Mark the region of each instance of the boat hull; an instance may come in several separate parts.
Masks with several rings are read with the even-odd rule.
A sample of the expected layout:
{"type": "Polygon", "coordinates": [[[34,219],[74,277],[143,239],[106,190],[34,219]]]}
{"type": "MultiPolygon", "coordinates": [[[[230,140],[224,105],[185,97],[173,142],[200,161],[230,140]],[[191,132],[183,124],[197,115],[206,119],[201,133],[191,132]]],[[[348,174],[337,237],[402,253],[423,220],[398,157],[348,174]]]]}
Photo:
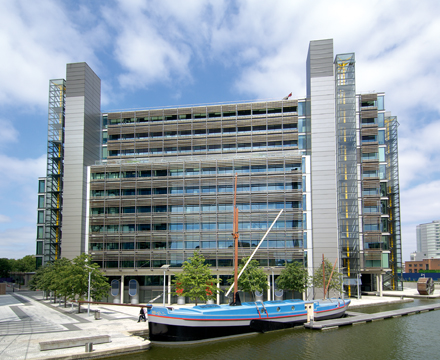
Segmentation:
{"type": "MultiPolygon", "coordinates": [[[[203,307],[195,307],[191,309],[153,308],[158,310],[148,309],[149,335],[150,341],[157,342],[187,342],[218,338],[257,332],[265,332],[289,328],[303,324],[307,321],[307,313],[304,307],[305,302],[279,301],[273,301],[262,304],[246,303],[241,307],[230,308],[226,306],[209,308],[205,312],[203,307]],[[296,307],[295,311],[285,311],[296,307]]],[[[317,306],[314,313],[315,321],[343,317],[350,301],[337,300],[324,306],[314,302],[317,306]]]]}

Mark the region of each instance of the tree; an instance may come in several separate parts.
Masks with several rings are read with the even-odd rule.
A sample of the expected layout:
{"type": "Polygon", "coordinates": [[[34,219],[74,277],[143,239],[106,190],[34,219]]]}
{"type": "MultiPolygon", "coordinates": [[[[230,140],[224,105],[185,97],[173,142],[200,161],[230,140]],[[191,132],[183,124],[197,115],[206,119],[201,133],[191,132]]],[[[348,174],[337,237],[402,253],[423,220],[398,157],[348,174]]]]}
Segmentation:
{"type": "MultiPolygon", "coordinates": [[[[87,299],[88,291],[88,280],[89,272],[91,272],[91,284],[90,288],[91,292],[91,299],[99,300],[109,293],[110,285],[107,279],[99,269],[99,267],[96,263],[92,263],[92,259],[91,255],[85,254],[81,254],[72,260],[72,265],[70,268],[66,268],[60,273],[60,277],[63,279],[59,286],[64,295],[73,300],[77,296],[79,301],[87,299]]],[[[77,310],[80,312],[80,302],[77,310]]]]}
{"type": "Polygon", "coordinates": [[[10,261],[6,258],[0,258],[0,278],[5,278],[9,277],[9,274],[11,270],[11,266],[10,261]]]}
{"type": "MultiPolygon", "coordinates": [[[[328,285],[328,291],[327,296],[331,289],[340,292],[342,291],[342,274],[335,269],[333,272],[332,277],[329,284],[330,275],[332,274],[333,265],[328,259],[324,259],[325,279],[326,284],[326,288],[328,285]]],[[[323,288],[323,275],[322,262],[319,267],[315,269],[312,279],[313,286],[316,288],[323,288]]]]}
{"type": "Polygon", "coordinates": [[[212,276],[210,268],[211,264],[205,264],[205,258],[199,252],[195,251],[192,257],[183,263],[182,267],[183,271],[175,276],[173,283],[175,287],[175,294],[179,296],[184,296],[188,297],[192,300],[195,300],[196,307],[199,299],[203,301],[214,299],[220,290],[217,286],[218,282],[217,279],[212,276]]]}
{"type": "Polygon", "coordinates": [[[309,282],[309,278],[307,269],[301,264],[295,261],[291,263],[286,263],[285,268],[281,272],[279,276],[276,281],[278,287],[287,290],[296,291],[300,293],[304,293],[307,288],[309,282]]]}
{"type": "Polygon", "coordinates": [[[39,289],[47,292],[54,291],[54,301],[56,301],[57,294],[60,294],[62,296],[66,296],[65,292],[63,292],[64,281],[65,277],[64,276],[65,272],[69,270],[72,265],[71,261],[65,258],[61,258],[47,264],[43,267],[40,267],[35,273],[31,280],[30,285],[31,290],[35,290],[39,289]]]}
{"type": "MultiPolygon", "coordinates": [[[[259,268],[259,264],[257,260],[251,260],[243,273],[238,280],[238,288],[243,291],[251,293],[254,299],[254,291],[263,291],[269,288],[267,281],[267,276],[261,268],[259,268]]],[[[240,273],[247,261],[249,257],[247,257],[242,259],[238,269],[238,273],[240,273]]],[[[231,284],[234,282],[233,277],[227,281],[231,284]]]]}
{"type": "Polygon", "coordinates": [[[13,270],[11,271],[22,272],[35,272],[36,268],[36,263],[35,256],[31,255],[27,255],[22,258],[23,259],[14,260],[13,265],[13,270]]]}
{"type": "MultiPolygon", "coordinates": [[[[65,258],[58,259],[39,268],[31,281],[30,285],[32,290],[40,289],[46,291],[53,291],[56,297],[57,295],[64,296],[65,299],[74,300],[77,296],[79,300],[86,300],[88,293],[88,282],[89,270],[91,273],[91,297],[95,299],[100,299],[108,293],[110,286],[107,279],[99,269],[98,265],[91,262],[91,256],[86,254],[82,254],[71,261],[65,258]]],[[[80,304],[77,311],[80,312],[80,304]]]]}

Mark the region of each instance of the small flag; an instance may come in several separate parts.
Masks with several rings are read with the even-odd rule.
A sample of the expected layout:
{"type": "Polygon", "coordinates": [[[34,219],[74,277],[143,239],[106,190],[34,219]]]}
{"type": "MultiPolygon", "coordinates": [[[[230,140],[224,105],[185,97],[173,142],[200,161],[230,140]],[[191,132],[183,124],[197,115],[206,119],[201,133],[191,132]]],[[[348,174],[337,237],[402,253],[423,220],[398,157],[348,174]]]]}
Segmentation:
{"type": "Polygon", "coordinates": [[[288,98],[292,96],[292,93],[290,93],[290,94],[283,98],[282,100],[288,100],[288,98]]]}

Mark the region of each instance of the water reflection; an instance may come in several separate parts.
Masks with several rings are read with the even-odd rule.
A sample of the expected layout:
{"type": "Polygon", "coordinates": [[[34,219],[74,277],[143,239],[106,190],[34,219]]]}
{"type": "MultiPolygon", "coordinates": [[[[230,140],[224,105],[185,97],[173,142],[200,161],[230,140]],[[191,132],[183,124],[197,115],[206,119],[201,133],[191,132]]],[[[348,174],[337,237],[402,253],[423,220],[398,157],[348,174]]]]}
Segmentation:
{"type": "MultiPolygon", "coordinates": [[[[236,360],[281,359],[376,359],[398,360],[415,359],[434,359],[439,358],[438,345],[438,334],[440,330],[440,310],[410,316],[406,316],[353,326],[346,326],[338,329],[325,331],[315,331],[303,329],[291,329],[262,334],[258,334],[237,338],[200,344],[180,346],[154,346],[144,353],[110,359],[150,360],[177,359],[181,360],[232,359],[236,360]]],[[[375,312],[392,310],[397,308],[410,307],[428,304],[433,301],[416,300],[415,302],[360,309],[355,311],[364,312],[375,312]]]]}

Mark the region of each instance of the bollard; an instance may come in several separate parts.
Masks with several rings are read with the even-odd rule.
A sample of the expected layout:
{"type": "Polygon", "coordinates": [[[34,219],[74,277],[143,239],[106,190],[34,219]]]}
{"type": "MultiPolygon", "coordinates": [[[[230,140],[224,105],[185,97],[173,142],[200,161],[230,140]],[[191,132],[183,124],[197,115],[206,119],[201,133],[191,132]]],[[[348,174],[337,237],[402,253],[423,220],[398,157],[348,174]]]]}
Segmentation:
{"type": "Polygon", "coordinates": [[[100,314],[100,310],[96,310],[95,313],[95,317],[94,315],[95,320],[100,320],[101,319],[100,314]]]}
{"type": "Polygon", "coordinates": [[[93,342],[88,342],[90,343],[85,343],[85,352],[93,352],[93,342]]]}

